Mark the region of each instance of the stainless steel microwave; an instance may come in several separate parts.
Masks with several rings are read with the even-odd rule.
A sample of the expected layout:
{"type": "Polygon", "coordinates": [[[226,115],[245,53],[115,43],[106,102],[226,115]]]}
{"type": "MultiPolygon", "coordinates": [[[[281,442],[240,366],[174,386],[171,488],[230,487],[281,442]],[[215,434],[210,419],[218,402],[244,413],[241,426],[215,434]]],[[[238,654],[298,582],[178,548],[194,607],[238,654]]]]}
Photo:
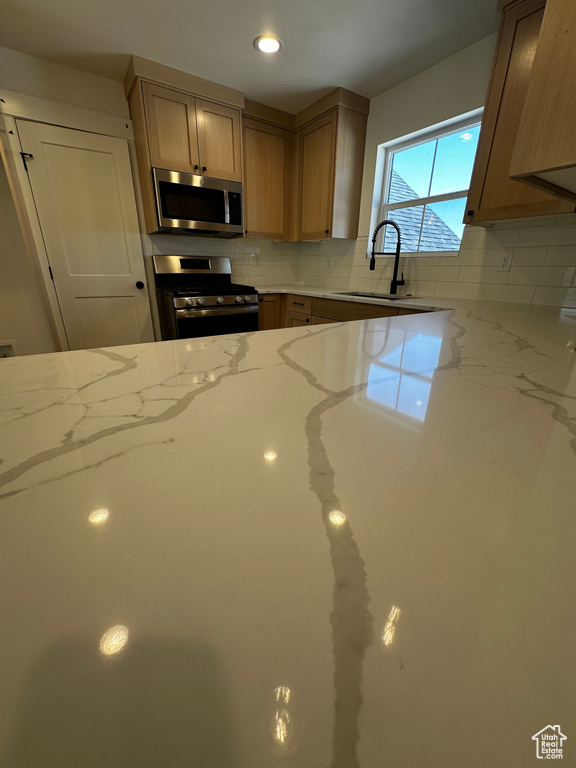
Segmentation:
{"type": "Polygon", "coordinates": [[[153,175],[158,223],[158,231],[182,234],[215,235],[223,237],[234,237],[243,233],[243,216],[242,187],[241,183],[202,176],[153,168],[153,175]]]}

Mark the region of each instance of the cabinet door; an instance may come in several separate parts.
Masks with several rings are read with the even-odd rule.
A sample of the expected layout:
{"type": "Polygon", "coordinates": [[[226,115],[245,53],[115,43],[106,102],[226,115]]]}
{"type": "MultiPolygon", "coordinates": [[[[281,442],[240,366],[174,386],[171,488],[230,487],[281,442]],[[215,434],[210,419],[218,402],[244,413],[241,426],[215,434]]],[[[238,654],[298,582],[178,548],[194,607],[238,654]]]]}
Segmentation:
{"type": "Polygon", "coordinates": [[[249,119],[243,119],[244,168],[244,219],[246,235],[251,238],[278,239],[288,239],[289,211],[290,132],[284,129],[249,119]]]}
{"type": "Polygon", "coordinates": [[[288,310],[286,314],[287,320],[287,327],[297,327],[309,325],[311,323],[311,319],[309,315],[304,314],[288,310]]]}
{"type": "Polygon", "coordinates": [[[198,131],[198,143],[202,174],[210,177],[235,181],[242,181],[241,151],[241,131],[240,110],[224,106],[196,98],[196,119],[198,131]]]}
{"type": "Polygon", "coordinates": [[[258,330],[264,330],[276,329],[281,327],[280,318],[280,308],[281,296],[277,294],[265,294],[259,296],[258,330]]]}
{"type": "Polygon", "coordinates": [[[524,102],[527,91],[546,0],[525,0],[504,12],[484,114],[477,155],[467,203],[465,223],[473,223],[530,216],[554,214],[574,209],[570,205],[552,196],[509,178],[509,169],[524,102]]]}
{"type": "Polygon", "coordinates": [[[299,137],[301,193],[300,239],[316,239],[329,237],[331,233],[334,185],[336,129],[337,114],[333,111],[301,129],[299,137]]]}
{"type": "Polygon", "coordinates": [[[143,90],[150,155],[151,166],[176,171],[191,173],[198,173],[199,163],[194,97],[166,88],[143,82],[143,90]]]}

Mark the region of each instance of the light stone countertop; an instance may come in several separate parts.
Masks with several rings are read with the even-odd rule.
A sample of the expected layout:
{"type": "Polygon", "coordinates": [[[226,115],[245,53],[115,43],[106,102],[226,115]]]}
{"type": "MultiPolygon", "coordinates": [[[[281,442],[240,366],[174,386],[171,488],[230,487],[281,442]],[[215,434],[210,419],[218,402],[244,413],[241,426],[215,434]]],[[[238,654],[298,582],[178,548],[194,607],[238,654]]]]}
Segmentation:
{"type": "Polygon", "coordinates": [[[8,359],[1,361],[0,432],[0,766],[8,768],[145,768],[197,766],[204,768],[508,768],[532,765],[537,758],[534,733],[558,723],[566,737],[563,765],[576,765],[574,646],[576,487],[576,313],[447,299],[426,302],[448,310],[417,315],[255,333],[8,359]]]}

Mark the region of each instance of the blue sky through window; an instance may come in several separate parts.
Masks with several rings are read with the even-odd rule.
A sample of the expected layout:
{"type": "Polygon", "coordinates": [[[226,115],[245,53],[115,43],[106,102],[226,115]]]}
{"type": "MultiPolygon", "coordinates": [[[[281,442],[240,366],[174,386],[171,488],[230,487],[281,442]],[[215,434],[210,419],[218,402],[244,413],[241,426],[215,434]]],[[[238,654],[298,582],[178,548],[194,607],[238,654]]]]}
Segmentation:
{"type": "MultiPolygon", "coordinates": [[[[454,195],[462,190],[462,197],[430,203],[425,207],[422,217],[422,206],[413,209],[408,205],[387,211],[387,216],[398,222],[403,232],[403,252],[457,250],[455,239],[445,230],[449,236],[442,239],[440,230],[443,223],[461,240],[463,230],[463,219],[466,202],[466,195],[470,182],[478,141],[480,124],[470,127],[462,128],[429,141],[392,153],[391,181],[388,185],[388,196],[386,206],[421,198],[445,195],[454,195]],[[420,225],[422,229],[419,243],[420,225]]],[[[386,251],[391,250],[392,240],[391,233],[386,232],[386,251]]]]}

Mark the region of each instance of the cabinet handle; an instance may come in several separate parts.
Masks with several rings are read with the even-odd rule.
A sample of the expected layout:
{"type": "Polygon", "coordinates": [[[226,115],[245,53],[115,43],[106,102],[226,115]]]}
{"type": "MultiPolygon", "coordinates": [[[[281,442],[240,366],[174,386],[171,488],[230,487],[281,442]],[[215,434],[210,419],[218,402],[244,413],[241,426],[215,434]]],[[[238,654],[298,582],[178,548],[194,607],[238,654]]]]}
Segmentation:
{"type": "Polygon", "coordinates": [[[474,210],[468,210],[467,213],[468,216],[473,216],[474,214],[474,210]]]}
{"type": "Polygon", "coordinates": [[[194,165],[194,170],[198,170],[199,169],[199,165],[194,165]]]}
{"type": "Polygon", "coordinates": [[[204,173],[207,169],[207,167],[205,166],[204,167],[203,165],[202,170],[204,173]]]}
{"type": "Polygon", "coordinates": [[[329,229],[325,230],[325,234],[329,234],[329,230],[327,230],[329,229]]]}
{"type": "Polygon", "coordinates": [[[308,318],[306,318],[305,322],[308,323],[310,322],[310,319],[308,318]]]}
{"type": "Polygon", "coordinates": [[[299,306],[304,306],[304,303],[300,302],[292,302],[294,305],[299,306]]]}

